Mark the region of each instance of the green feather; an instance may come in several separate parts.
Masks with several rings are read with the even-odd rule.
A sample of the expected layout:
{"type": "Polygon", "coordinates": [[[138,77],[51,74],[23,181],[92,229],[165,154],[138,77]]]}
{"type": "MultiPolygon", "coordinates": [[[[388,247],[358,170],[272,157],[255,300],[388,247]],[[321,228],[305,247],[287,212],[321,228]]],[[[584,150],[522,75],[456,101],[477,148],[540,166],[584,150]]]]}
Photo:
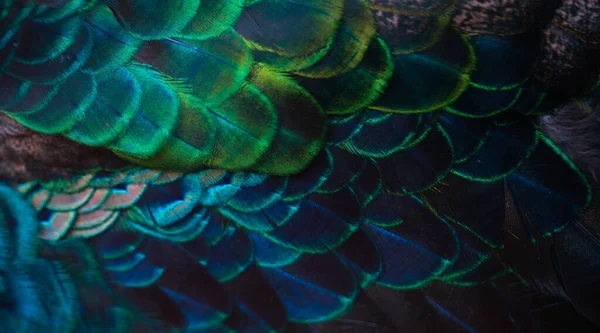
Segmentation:
{"type": "Polygon", "coordinates": [[[112,76],[98,83],[98,94],[92,105],[86,111],[84,117],[67,132],[64,134],[68,137],[88,145],[96,146],[105,145],[116,139],[125,131],[134,115],[140,106],[142,98],[142,89],[138,80],[130,71],[124,68],[121,68],[114,72],[112,76]]]}
{"type": "Polygon", "coordinates": [[[110,73],[123,65],[133,57],[143,42],[143,41],[134,37],[127,31],[123,29],[109,8],[105,6],[96,6],[87,13],[87,23],[93,33],[93,44],[90,57],[83,69],[94,74],[110,73]]]}
{"type": "Polygon", "coordinates": [[[76,12],[84,7],[88,1],[84,0],[69,0],[64,5],[57,7],[41,7],[42,11],[38,11],[39,15],[36,15],[36,20],[46,22],[53,22],[58,21],[76,13],[76,12]]]}
{"type": "Polygon", "coordinates": [[[382,97],[373,103],[372,109],[390,112],[425,112],[434,110],[454,102],[467,88],[470,81],[469,72],[473,69],[475,60],[472,49],[464,37],[454,30],[449,29],[438,42],[424,52],[394,55],[394,72],[382,97]]]}
{"type": "Polygon", "coordinates": [[[34,22],[26,25],[23,29],[24,38],[31,44],[28,48],[19,49],[15,56],[15,60],[24,64],[41,64],[51,60],[55,59],[65,53],[65,51],[75,43],[83,20],[79,17],[72,17],[53,25],[47,25],[34,22]]]}
{"type": "Polygon", "coordinates": [[[326,118],[322,108],[310,94],[291,79],[263,68],[255,73],[251,80],[273,103],[277,109],[279,124],[274,143],[265,156],[253,169],[259,171],[274,174],[288,174],[298,172],[307,166],[323,145],[326,128],[326,118]]]}
{"type": "Polygon", "coordinates": [[[107,147],[124,154],[128,154],[144,158],[150,157],[158,153],[164,143],[173,131],[179,120],[181,101],[167,80],[158,73],[146,68],[136,66],[132,66],[128,68],[136,78],[140,85],[142,92],[141,101],[138,109],[131,120],[128,127],[122,135],[115,141],[107,145],[107,147]]]}
{"type": "Polygon", "coordinates": [[[214,143],[213,151],[206,164],[210,166],[232,169],[243,169],[251,167],[262,157],[273,142],[277,129],[278,119],[275,107],[271,101],[257,88],[250,84],[246,84],[233,96],[218,106],[208,108],[217,122],[217,138],[214,143]]]}
{"type": "Polygon", "coordinates": [[[141,49],[136,58],[141,62],[150,64],[157,70],[166,75],[180,81],[183,87],[192,95],[205,103],[220,103],[237,92],[250,71],[252,64],[252,54],[236,32],[229,30],[218,37],[206,40],[174,39],[157,42],[148,42],[141,49]]]}
{"type": "Polygon", "coordinates": [[[182,99],[182,106],[180,109],[180,116],[177,125],[172,133],[164,143],[157,154],[148,159],[142,159],[136,156],[116,152],[119,156],[143,166],[154,168],[175,170],[183,172],[197,170],[200,168],[210,155],[216,136],[216,128],[215,121],[209,112],[204,108],[195,109],[189,99],[182,99]]]}
{"type": "Polygon", "coordinates": [[[385,88],[387,79],[392,75],[393,67],[389,51],[384,43],[381,39],[374,39],[365,54],[365,56],[359,66],[347,72],[329,79],[320,79],[299,78],[300,84],[308,90],[319,102],[328,114],[345,114],[357,111],[369,105],[378,98],[385,88]]]}
{"type": "Polygon", "coordinates": [[[245,2],[241,0],[229,0],[225,1],[219,0],[202,0],[194,17],[178,36],[182,38],[197,39],[205,39],[215,37],[229,29],[234,25],[242,13],[245,2]]]}
{"type": "Polygon", "coordinates": [[[16,113],[6,112],[16,120],[28,127],[42,133],[53,134],[58,134],[69,130],[84,118],[86,113],[98,95],[97,84],[93,76],[79,72],[58,85],[50,92],[40,106],[21,113],[16,113]]]}
{"type": "Polygon", "coordinates": [[[194,17],[200,4],[200,0],[172,1],[163,1],[157,0],[153,1],[141,0],[120,0],[118,1],[109,1],[111,7],[123,26],[127,30],[136,37],[145,40],[154,40],[168,38],[182,31],[191,21],[194,17]]]}
{"type": "Polygon", "coordinates": [[[257,59],[270,66],[288,70],[307,67],[319,60],[331,46],[337,29],[340,23],[344,7],[342,0],[305,0],[301,1],[277,0],[264,0],[248,6],[236,24],[235,28],[244,38],[252,48],[263,53],[257,53],[257,59]]]}
{"type": "Polygon", "coordinates": [[[298,72],[299,75],[315,78],[319,77],[323,78],[336,76],[352,69],[360,63],[376,32],[375,25],[375,21],[367,3],[362,0],[350,0],[345,3],[342,20],[328,53],[316,63],[308,68],[303,69],[298,72]]]}

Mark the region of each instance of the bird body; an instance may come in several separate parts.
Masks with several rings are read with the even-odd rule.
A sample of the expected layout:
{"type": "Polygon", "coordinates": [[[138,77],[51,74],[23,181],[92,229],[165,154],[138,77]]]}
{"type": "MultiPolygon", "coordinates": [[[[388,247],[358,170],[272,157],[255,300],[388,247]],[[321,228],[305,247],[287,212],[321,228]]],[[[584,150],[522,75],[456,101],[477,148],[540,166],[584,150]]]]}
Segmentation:
{"type": "Polygon", "coordinates": [[[594,169],[569,156],[569,150],[539,118],[569,103],[580,106],[598,85],[598,5],[594,1],[254,0],[94,0],[0,0],[0,109],[23,129],[6,131],[8,137],[33,132],[43,137],[68,139],[70,150],[99,149],[125,161],[117,167],[70,165],[67,176],[9,180],[0,193],[0,267],[8,292],[0,316],[10,319],[11,332],[334,332],[345,328],[358,332],[549,332],[553,327],[538,301],[560,303],[562,315],[590,326],[600,325],[597,301],[574,281],[593,289],[600,271],[594,169]],[[534,300],[517,294],[537,295],[534,300]]]}

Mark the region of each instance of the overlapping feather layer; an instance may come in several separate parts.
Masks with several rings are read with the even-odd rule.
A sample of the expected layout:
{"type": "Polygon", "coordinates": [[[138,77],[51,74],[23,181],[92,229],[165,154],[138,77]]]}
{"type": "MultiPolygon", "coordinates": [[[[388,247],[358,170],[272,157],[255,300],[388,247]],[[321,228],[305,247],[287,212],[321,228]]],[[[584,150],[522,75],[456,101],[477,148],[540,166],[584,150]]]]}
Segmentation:
{"type": "Polygon", "coordinates": [[[30,3],[19,0],[1,0],[3,38],[0,42],[0,109],[26,126],[43,133],[64,135],[83,144],[108,148],[125,158],[147,167],[186,172],[197,171],[206,167],[253,171],[281,175],[297,173],[306,167],[325,145],[329,116],[358,114],[366,108],[388,113],[416,113],[442,110],[466,117],[484,117],[512,110],[528,113],[544,111],[544,104],[552,102],[544,95],[552,81],[540,79],[540,70],[533,68],[550,57],[544,53],[536,64],[542,37],[539,31],[513,33],[508,37],[479,36],[467,37],[449,23],[460,6],[456,1],[416,1],[312,0],[294,1],[276,0],[242,1],[205,0],[165,1],[150,0],[90,1],[79,0],[30,3]]]}
{"type": "MultiPolygon", "coordinates": [[[[544,111],[554,97],[548,95],[548,84],[535,75],[542,35],[537,31],[501,36],[487,35],[467,36],[449,24],[457,4],[453,1],[364,2],[360,0],[254,1],[69,1],[54,7],[41,7],[5,0],[0,23],[8,33],[0,42],[1,76],[0,108],[25,125],[43,133],[59,133],[84,144],[104,146],[145,167],[112,172],[94,171],[68,181],[32,182],[16,186],[37,211],[41,238],[60,242],[70,238],[84,239],[95,249],[111,284],[142,312],[151,313],[175,329],[191,332],[292,332],[307,324],[325,321],[347,312],[362,292],[371,288],[418,289],[438,282],[459,286],[482,284],[509,272],[491,253],[503,246],[505,193],[512,195],[532,240],[557,232],[580,215],[590,199],[590,185],[569,159],[542,134],[528,115],[544,111]]],[[[501,315],[508,331],[513,323],[507,314],[501,315]]],[[[431,300],[430,305],[441,312],[448,310],[431,300]]]]}

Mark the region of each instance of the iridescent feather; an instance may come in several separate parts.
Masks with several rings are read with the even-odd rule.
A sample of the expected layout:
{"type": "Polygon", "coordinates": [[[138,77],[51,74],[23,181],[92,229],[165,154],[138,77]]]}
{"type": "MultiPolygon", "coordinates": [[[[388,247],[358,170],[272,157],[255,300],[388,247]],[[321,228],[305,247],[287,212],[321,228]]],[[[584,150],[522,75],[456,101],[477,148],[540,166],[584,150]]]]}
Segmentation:
{"type": "Polygon", "coordinates": [[[305,0],[177,0],[52,0],[0,0],[0,110],[27,128],[45,135],[60,135],[80,144],[109,150],[130,164],[124,168],[70,170],[72,178],[37,179],[0,189],[0,284],[8,271],[13,307],[5,307],[15,332],[27,331],[274,332],[332,331],[336,320],[374,320],[381,331],[546,332],[534,309],[540,305],[513,294],[544,291],[543,301],[559,299],[570,307],[565,313],[598,322],[598,308],[571,282],[583,274],[598,282],[598,244],[586,222],[593,191],[587,176],[540,128],[535,118],[593,90],[598,84],[598,13],[592,1],[556,1],[541,7],[537,1],[305,0]],[[571,252],[583,258],[565,271],[537,260],[541,270],[533,272],[514,252],[532,253],[539,243],[551,259],[566,266],[571,252]],[[49,303],[55,304],[58,321],[45,312],[49,303]]]}

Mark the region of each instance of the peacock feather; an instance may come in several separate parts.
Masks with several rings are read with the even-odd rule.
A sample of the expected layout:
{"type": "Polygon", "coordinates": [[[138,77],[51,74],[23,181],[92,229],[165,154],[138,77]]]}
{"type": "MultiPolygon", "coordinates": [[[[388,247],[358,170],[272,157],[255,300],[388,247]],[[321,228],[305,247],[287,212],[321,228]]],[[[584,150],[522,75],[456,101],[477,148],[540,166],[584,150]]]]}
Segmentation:
{"type": "Polygon", "coordinates": [[[0,192],[0,289],[11,291],[0,298],[2,320],[15,332],[331,332],[330,323],[365,309],[372,315],[386,301],[405,310],[381,315],[396,332],[547,332],[536,320],[535,305],[508,296],[517,284],[529,293],[542,290],[550,300],[556,296],[598,325],[598,303],[582,301],[567,275],[546,279],[530,273],[526,264],[510,258],[516,247],[524,254],[566,243],[555,262],[568,263],[569,253],[582,258],[567,271],[589,275],[589,286],[600,278],[600,246],[581,221],[589,210],[594,188],[587,174],[545,133],[537,117],[596,90],[600,71],[598,60],[598,4],[593,1],[368,0],[0,0],[0,110],[29,130],[49,136],[63,136],[76,144],[106,149],[128,162],[125,167],[70,170],[72,176],[9,182],[0,192]]]}

